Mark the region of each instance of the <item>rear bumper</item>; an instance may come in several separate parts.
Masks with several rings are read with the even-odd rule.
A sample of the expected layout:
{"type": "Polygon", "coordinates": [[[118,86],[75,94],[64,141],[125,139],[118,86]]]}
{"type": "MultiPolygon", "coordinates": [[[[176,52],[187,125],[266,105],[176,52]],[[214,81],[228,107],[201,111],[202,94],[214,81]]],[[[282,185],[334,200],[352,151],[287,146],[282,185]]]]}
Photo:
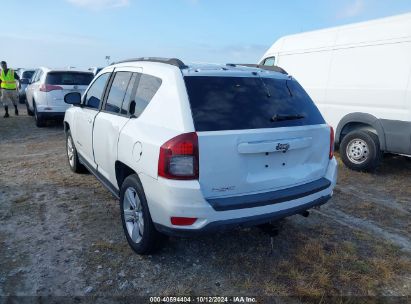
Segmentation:
{"type": "Polygon", "coordinates": [[[62,119],[64,118],[65,112],[38,112],[38,114],[37,114],[40,119],[45,120],[62,119]]]}
{"type": "Polygon", "coordinates": [[[58,104],[59,105],[47,104],[42,104],[36,101],[37,110],[40,114],[40,112],[50,113],[54,112],[59,113],[65,113],[65,111],[71,106],[63,103],[62,105],[58,104]]]}
{"type": "Polygon", "coordinates": [[[217,211],[224,211],[258,207],[280,203],[293,200],[311,195],[312,194],[319,192],[330,187],[331,181],[325,178],[321,178],[312,182],[305,184],[285,189],[249,195],[238,196],[225,198],[207,199],[211,206],[217,211]]]}
{"type": "Polygon", "coordinates": [[[167,235],[181,237],[187,237],[205,234],[213,232],[222,231],[245,227],[249,227],[258,225],[282,219],[286,217],[301,213],[314,207],[320,206],[326,203],[331,197],[331,195],[327,195],[310,202],[291,208],[271,213],[254,216],[218,221],[212,222],[205,226],[199,229],[178,229],[169,227],[154,223],[155,226],[158,231],[167,235]]]}
{"type": "Polygon", "coordinates": [[[294,187],[269,193],[265,193],[249,196],[230,197],[236,200],[236,207],[223,210],[218,210],[208,201],[204,197],[201,190],[201,186],[198,181],[177,181],[160,178],[155,179],[144,174],[139,175],[145,192],[152,220],[158,230],[168,234],[175,235],[187,235],[225,229],[238,226],[250,226],[286,217],[326,203],[332,195],[336,184],[338,167],[337,162],[334,157],[330,162],[324,177],[306,189],[311,183],[296,188],[302,190],[296,195],[291,191],[294,187]],[[192,226],[176,226],[171,224],[170,217],[185,217],[198,218],[192,226]],[[261,195],[264,199],[260,201],[254,200],[261,195]],[[251,196],[252,200],[248,201],[251,196]]]}
{"type": "Polygon", "coordinates": [[[39,118],[47,120],[48,119],[60,119],[64,118],[65,112],[69,106],[70,105],[63,104],[65,105],[48,105],[36,104],[37,108],[37,111],[39,118]]]}

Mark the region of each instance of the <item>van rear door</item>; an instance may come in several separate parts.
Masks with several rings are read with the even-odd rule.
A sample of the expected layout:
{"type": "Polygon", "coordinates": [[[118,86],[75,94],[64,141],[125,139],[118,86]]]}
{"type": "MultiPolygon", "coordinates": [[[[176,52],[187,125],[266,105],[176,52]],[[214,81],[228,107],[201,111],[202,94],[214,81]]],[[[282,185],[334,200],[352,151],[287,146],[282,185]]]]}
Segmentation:
{"type": "Polygon", "coordinates": [[[247,77],[184,76],[191,107],[194,125],[199,138],[199,180],[203,194],[206,198],[241,195],[276,190],[311,182],[324,177],[329,159],[330,130],[312,100],[298,83],[288,76],[264,77],[251,73],[247,77]]]}

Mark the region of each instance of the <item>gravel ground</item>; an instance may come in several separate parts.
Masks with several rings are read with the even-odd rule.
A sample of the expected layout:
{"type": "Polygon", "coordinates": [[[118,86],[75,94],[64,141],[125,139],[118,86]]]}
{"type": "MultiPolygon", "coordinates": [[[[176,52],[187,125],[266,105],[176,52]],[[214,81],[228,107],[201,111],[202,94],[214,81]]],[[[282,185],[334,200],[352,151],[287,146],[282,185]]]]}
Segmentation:
{"type": "Polygon", "coordinates": [[[138,295],[223,295],[338,296],[362,295],[411,296],[411,160],[405,157],[387,156],[375,174],[354,173],[340,165],[340,178],[333,199],[319,210],[313,210],[308,218],[297,216],[286,218],[278,236],[274,238],[272,251],[270,237],[256,228],[238,230],[191,239],[170,238],[165,248],[154,255],[143,257],[134,254],[128,246],[121,227],[118,203],[91,174],[74,175],[69,169],[65,154],[65,140],[61,121],[43,128],[35,127],[33,117],[28,117],[21,105],[21,116],[7,119],[0,119],[0,296],[15,295],[109,296],[138,295]]]}

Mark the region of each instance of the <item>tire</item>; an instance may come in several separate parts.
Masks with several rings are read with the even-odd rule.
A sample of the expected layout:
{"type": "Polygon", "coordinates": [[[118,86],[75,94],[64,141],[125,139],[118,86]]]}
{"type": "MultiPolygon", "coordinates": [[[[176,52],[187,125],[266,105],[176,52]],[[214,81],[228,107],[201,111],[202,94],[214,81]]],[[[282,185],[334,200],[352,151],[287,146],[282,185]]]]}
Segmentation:
{"type": "Polygon", "coordinates": [[[77,151],[75,147],[74,142],[72,138],[71,132],[69,129],[66,134],[66,151],[68,163],[71,170],[76,173],[81,173],[85,171],[85,167],[81,164],[79,160],[77,151]]]}
{"type": "Polygon", "coordinates": [[[343,163],[349,168],[356,171],[361,171],[367,172],[374,171],[379,164],[381,159],[382,153],[380,149],[380,145],[379,140],[377,135],[369,131],[354,131],[347,134],[343,139],[340,146],[340,153],[343,163]]]}
{"type": "Polygon", "coordinates": [[[33,101],[34,112],[35,122],[37,127],[43,127],[45,126],[45,122],[44,120],[39,114],[37,110],[36,104],[33,101]]]}
{"type": "Polygon", "coordinates": [[[26,98],[25,105],[26,103],[27,114],[30,116],[34,116],[34,112],[31,110],[30,110],[27,99],[26,98]]]}
{"type": "Polygon", "coordinates": [[[134,252],[141,255],[146,255],[152,253],[161,247],[166,237],[156,230],[152,221],[144,191],[137,175],[134,174],[127,177],[122,184],[120,194],[120,210],[123,229],[128,243],[134,252]]]}

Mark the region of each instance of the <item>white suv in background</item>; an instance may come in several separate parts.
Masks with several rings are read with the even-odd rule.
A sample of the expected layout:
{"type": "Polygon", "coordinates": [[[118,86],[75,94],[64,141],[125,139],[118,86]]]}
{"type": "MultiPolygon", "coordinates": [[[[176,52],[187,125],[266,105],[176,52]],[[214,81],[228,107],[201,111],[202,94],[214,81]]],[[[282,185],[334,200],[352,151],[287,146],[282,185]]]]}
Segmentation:
{"type": "Polygon", "coordinates": [[[64,101],[64,96],[70,92],[76,92],[83,93],[94,77],[93,73],[79,70],[67,69],[50,69],[42,67],[37,70],[33,76],[26,90],[26,103],[28,114],[35,116],[36,125],[40,127],[44,126],[45,121],[49,119],[63,118],[68,105],[64,101]]]}
{"type": "Polygon", "coordinates": [[[127,240],[134,251],[143,254],[151,252],[165,235],[184,236],[242,226],[258,225],[299,213],[327,202],[332,195],[337,176],[337,163],[333,155],[333,130],[327,125],[313,102],[296,80],[285,74],[256,68],[233,65],[215,65],[187,66],[177,59],[142,58],[123,62],[104,68],[96,77],[83,96],[78,93],[71,93],[65,96],[65,102],[75,105],[67,110],[64,121],[69,165],[74,172],[80,171],[83,165],[90,171],[119,199],[123,226],[127,240]]]}

